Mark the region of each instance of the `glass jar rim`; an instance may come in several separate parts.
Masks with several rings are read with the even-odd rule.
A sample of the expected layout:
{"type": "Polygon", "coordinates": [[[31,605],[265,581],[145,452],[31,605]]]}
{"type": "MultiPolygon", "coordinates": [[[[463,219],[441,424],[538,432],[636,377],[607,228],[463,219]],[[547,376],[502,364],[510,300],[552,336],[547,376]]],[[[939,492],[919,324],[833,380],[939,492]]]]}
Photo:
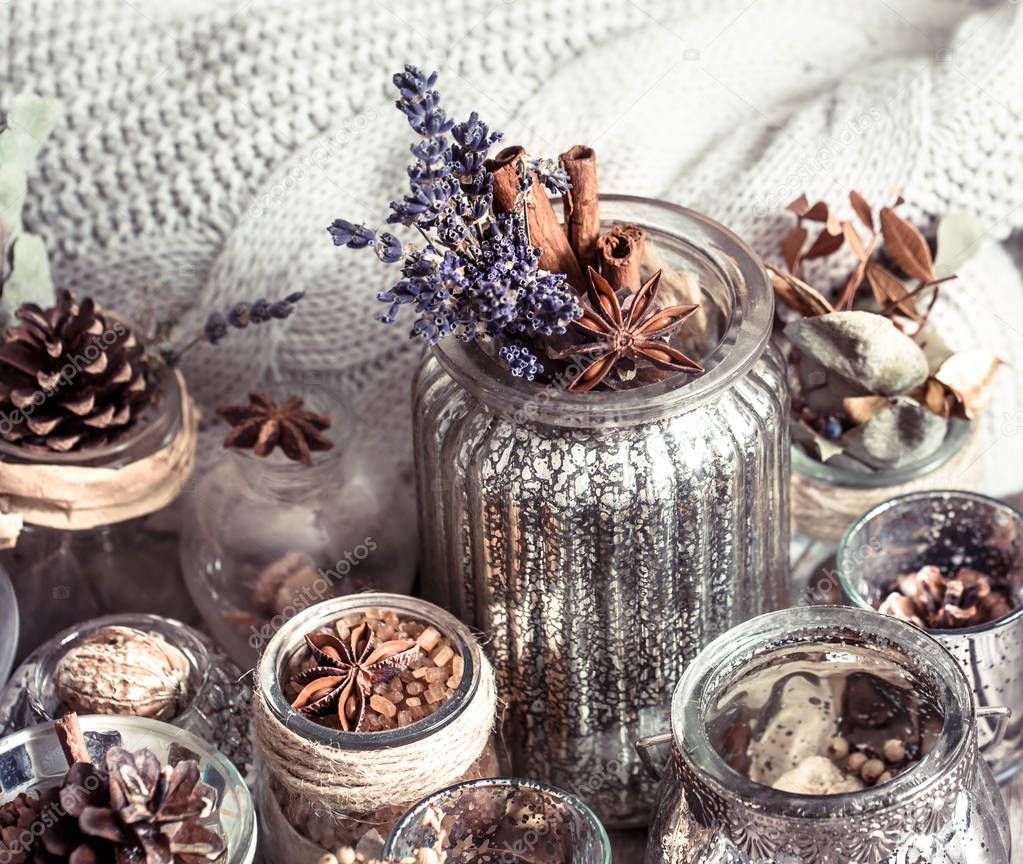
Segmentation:
{"type": "Polygon", "coordinates": [[[43,450],[28,450],[13,443],[0,439],[0,460],[24,464],[42,464],[84,467],[101,467],[118,468],[156,453],[168,446],[177,434],[181,424],[185,385],[177,373],[168,367],[161,366],[156,374],[155,400],[127,433],[111,443],[82,451],[72,451],[65,453],[43,450]]]}
{"type": "MultiPolygon", "coordinates": [[[[836,556],[836,571],[842,596],[855,608],[876,611],[870,601],[853,586],[846,562],[855,539],[874,518],[894,510],[913,505],[921,501],[954,498],[973,502],[1007,514],[1023,528],[1023,512],[1008,503],[983,494],[957,490],[928,490],[896,496],[873,507],[857,519],[845,532],[840,540],[836,556]]],[[[1023,603],[1019,603],[1011,612],[985,624],[946,630],[919,628],[932,637],[946,639],[983,633],[1006,626],[1023,618],[1023,603]]]]}
{"type": "Polygon", "coordinates": [[[431,348],[440,365],[467,391],[497,411],[555,425],[591,427],[599,417],[605,425],[628,425],[643,422],[654,416],[696,407],[711,399],[733,381],[746,373],[761,355],[771,335],[774,311],[774,291],[759,257],[748,244],[725,227],[698,212],[661,200],[625,195],[599,195],[600,203],[644,208],[652,221],[656,215],[671,222],[663,228],[646,223],[640,218],[630,219],[648,230],[647,243],[655,239],[650,230],[684,239],[715,269],[723,287],[731,293],[732,309],[724,337],[711,353],[706,372],[698,376],[680,375],[649,385],[612,392],[573,393],[556,386],[540,384],[514,377],[475,344],[448,338],[431,348]]]}
{"type": "Polygon", "coordinates": [[[0,691],[5,686],[14,661],[20,636],[19,607],[13,585],[5,568],[0,565],[0,635],[0,683],[0,691]]]}
{"type": "Polygon", "coordinates": [[[318,745],[347,750],[378,750],[414,743],[448,725],[466,710],[479,689],[481,678],[481,655],[479,645],[468,626],[446,611],[425,601],[405,595],[376,592],[366,592],[333,598],[309,607],[290,619],[274,634],[260,658],[257,670],[256,686],[276,719],[292,732],[318,745]],[[368,607],[390,610],[431,624],[456,644],[464,661],[462,680],[451,696],[437,711],[405,727],[373,732],[347,732],[319,724],[294,709],[284,694],[281,675],[292,656],[304,646],[304,635],[334,622],[344,615],[368,607]]]}
{"type": "Polygon", "coordinates": [[[975,725],[975,707],[966,676],[946,648],[918,628],[876,612],[850,608],[821,606],[788,609],[761,615],[722,634],[703,650],[686,670],[674,694],[671,707],[671,725],[675,754],[692,765],[702,782],[709,784],[719,796],[775,816],[800,820],[841,817],[866,818],[900,806],[925,793],[961,758],[969,743],[968,731],[975,725]],[[706,709],[757,656],[770,649],[804,650],[809,645],[840,644],[876,652],[882,644],[898,649],[908,665],[930,673],[943,708],[942,728],[932,749],[912,768],[879,787],[832,795],[802,795],[784,792],[748,779],[731,768],[711,742],[706,727],[706,709]]]}
{"type": "Polygon", "coordinates": [[[844,488],[875,489],[896,486],[910,482],[939,469],[956,456],[966,445],[973,430],[972,422],[953,418],[949,423],[945,439],[935,452],[916,462],[897,469],[872,471],[857,471],[832,465],[813,458],[795,443],[791,448],[791,463],[793,472],[830,485],[844,488]]]}
{"type": "Polygon", "coordinates": [[[587,804],[580,798],[565,790],[530,779],[511,777],[495,777],[462,781],[434,792],[421,800],[404,813],[392,828],[383,851],[383,856],[388,860],[396,856],[396,845],[400,835],[421,822],[423,813],[437,801],[454,793],[469,789],[494,787],[503,788],[528,788],[553,797],[557,799],[575,812],[579,813],[595,831],[601,845],[606,864],[612,862],[612,853],[609,836],[601,821],[587,804]]]}

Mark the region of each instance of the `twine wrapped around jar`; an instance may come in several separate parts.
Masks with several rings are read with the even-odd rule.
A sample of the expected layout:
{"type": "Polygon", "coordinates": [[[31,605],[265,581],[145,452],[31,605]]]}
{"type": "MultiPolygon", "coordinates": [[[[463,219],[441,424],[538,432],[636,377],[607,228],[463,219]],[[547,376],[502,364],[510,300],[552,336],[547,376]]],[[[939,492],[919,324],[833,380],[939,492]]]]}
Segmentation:
{"type": "MultiPolygon", "coordinates": [[[[282,790],[306,803],[313,811],[334,818],[349,818],[393,806],[408,807],[429,793],[463,779],[486,750],[493,731],[497,702],[494,671],[481,651],[473,651],[476,687],[469,688],[460,704],[451,705],[451,714],[418,734],[414,726],[381,733],[336,733],[340,738],[359,739],[357,744],[317,742],[291,728],[313,723],[289,707],[284,713],[284,721],[271,703],[279,692],[278,682],[267,681],[267,666],[262,665],[254,706],[254,729],[262,760],[282,790]],[[379,740],[394,733],[399,739],[379,740]]],[[[388,605],[383,598],[397,595],[358,595],[366,600],[364,605],[388,605]]],[[[447,705],[420,723],[441,717],[447,705]]],[[[319,727],[331,737],[332,730],[319,727]]],[[[266,653],[275,650],[272,642],[266,653]]]]}
{"type": "Polygon", "coordinates": [[[791,483],[792,531],[826,542],[837,543],[850,525],[866,512],[882,502],[911,492],[953,488],[978,492],[984,481],[982,437],[977,423],[973,423],[964,443],[949,459],[935,469],[902,482],[889,485],[845,485],[811,476],[798,469],[798,463],[794,463],[791,483]]]}

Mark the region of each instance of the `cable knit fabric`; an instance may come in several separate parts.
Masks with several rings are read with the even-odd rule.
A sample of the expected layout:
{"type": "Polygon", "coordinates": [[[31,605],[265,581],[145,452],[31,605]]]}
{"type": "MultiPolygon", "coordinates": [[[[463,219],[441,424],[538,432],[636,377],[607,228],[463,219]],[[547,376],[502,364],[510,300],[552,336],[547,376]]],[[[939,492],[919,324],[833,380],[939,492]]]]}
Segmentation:
{"type": "MultiPolygon", "coordinates": [[[[393,513],[411,518],[409,385],[422,346],[407,341],[407,327],[378,324],[376,295],[389,276],[371,255],[333,249],[324,227],[338,215],[377,226],[402,183],[410,134],[392,105],[390,73],[407,61],[438,70],[444,103],[456,118],[473,109],[535,154],[555,155],[574,143],[591,143],[599,153],[602,190],[660,197],[706,212],[771,256],[788,223],[779,210],[801,191],[843,206],[853,186],[881,204],[900,186],[910,203],[907,215],[926,229],[950,209],[977,213],[988,233],[939,306],[938,321],[955,347],[984,345],[1023,368],[1023,282],[1001,243],[1023,226],[1023,6],[1013,2],[979,6],[951,0],[575,0],[465,0],[273,2],[201,2],[197,0],[92,0],[70,6],[53,0],[0,1],[9,48],[0,104],[21,88],[61,97],[67,111],[31,179],[26,221],[50,246],[57,283],[121,307],[180,313],[186,327],[198,328],[207,312],[241,300],[305,289],[308,297],[285,326],[255,328],[190,354],[185,369],[201,403],[236,397],[261,376],[314,376],[345,391],[363,422],[359,445],[385,488],[396,490],[393,513]]],[[[985,420],[990,491],[1004,494],[1023,487],[1023,445],[1023,379],[1010,369],[985,420]]],[[[815,279],[837,279],[841,261],[818,268],[815,279]]]]}

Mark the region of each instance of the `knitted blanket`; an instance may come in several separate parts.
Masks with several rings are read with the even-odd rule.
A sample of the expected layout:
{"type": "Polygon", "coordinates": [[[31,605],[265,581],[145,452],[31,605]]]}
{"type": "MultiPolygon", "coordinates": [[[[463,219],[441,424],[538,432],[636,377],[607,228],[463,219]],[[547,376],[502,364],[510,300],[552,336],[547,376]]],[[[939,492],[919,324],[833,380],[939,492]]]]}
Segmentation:
{"type": "MultiPolygon", "coordinates": [[[[554,155],[578,142],[597,147],[602,190],[660,197],[705,211],[770,255],[788,222],[778,211],[801,191],[841,206],[854,186],[878,204],[898,185],[911,203],[905,214],[926,229],[950,209],[976,212],[988,232],[939,305],[938,321],[953,347],[987,346],[1018,368],[1023,367],[1023,283],[1002,242],[1023,225],[1023,7],[1017,1],[980,5],[950,0],[587,0],[378,0],[203,2],[196,0],[94,0],[70,5],[52,0],[14,0],[0,5],[9,46],[0,103],[21,88],[61,97],[68,111],[32,176],[26,222],[49,243],[57,284],[96,295],[107,303],[182,314],[184,327],[199,328],[207,312],[244,300],[305,289],[307,297],[285,325],[253,328],[189,355],[185,370],[198,399],[207,405],[239,397],[261,376],[313,376],[345,391],[362,423],[357,446],[400,525],[413,512],[409,386],[422,346],[408,342],[406,327],[378,324],[376,295],[389,276],[372,256],[334,250],[324,227],[337,215],[379,226],[402,184],[410,135],[391,103],[390,73],[406,62],[440,70],[439,90],[456,118],[473,109],[535,155],[554,155]]],[[[1023,486],[1023,379],[1009,369],[984,422],[991,492],[1007,493],[1023,486]]]]}

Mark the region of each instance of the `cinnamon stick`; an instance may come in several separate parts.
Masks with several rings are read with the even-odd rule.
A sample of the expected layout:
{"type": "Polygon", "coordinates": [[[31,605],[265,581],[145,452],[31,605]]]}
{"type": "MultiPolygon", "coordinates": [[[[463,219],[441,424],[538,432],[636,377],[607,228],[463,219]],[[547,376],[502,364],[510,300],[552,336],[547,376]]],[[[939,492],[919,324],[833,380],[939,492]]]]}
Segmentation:
{"type": "Polygon", "coordinates": [[[577,145],[560,155],[559,162],[568,174],[571,182],[571,188],[565,193],[563,201],[565,228],[572,249],[582,269],[589,267],[598,268],[597,243],[600,233],[598,187],[595,151],[586,145],[577,145]]]}
{"type": "MultiPolygon", "coordinates": [[[[542,185],[534,175],[526,207],[526,217],[532,245],[541,249],[540,267],[552,273],[563,273],[578,293],[585,293],[586,285],[582,270],[542,185]]],[[[525,153],[524,147],[514,146],[503,149],[494,159],[487,161],[486,166],[493,176],[494,209],[498,214],[515,210],[518,194],[518,166],[525,153]]]]}
{"type": "Polygon", "coordinates": [[[91,763],[91,759],[84,736],[79,723],[78,715],[72,712],[65,715],[59,720],[55,721],[54,725],[60,746],[69,765],[77,763],[91,763]]]}
{"type": "Polygon", "coordinates": [[[597,247],[601,273],[615,290],[627,289],[631,291],[637,291],[642,284],[641,269],[645,246],[645,232],[638,226],[627,224],[615,226],[598,239],[597,247]]]}

